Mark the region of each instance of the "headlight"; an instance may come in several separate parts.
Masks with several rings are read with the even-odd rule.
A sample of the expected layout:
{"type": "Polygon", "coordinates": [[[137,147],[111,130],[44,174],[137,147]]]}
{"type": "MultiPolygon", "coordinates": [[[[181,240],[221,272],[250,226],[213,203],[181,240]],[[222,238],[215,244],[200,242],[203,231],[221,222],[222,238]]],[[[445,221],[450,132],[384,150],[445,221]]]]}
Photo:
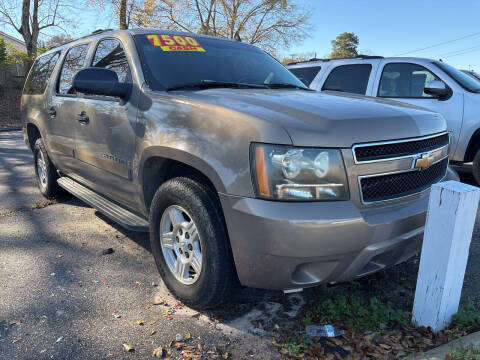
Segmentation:
{"type": "Polygon", "coordinates": [[[270,199],[283,200],[319,201],[326,200],[348,200],[348,195],[347,179],[340,150],[311,148],[299,148],[290,146],[261,144],[252,144],[251,153],[251,167],[257,196],[270,199]]]}

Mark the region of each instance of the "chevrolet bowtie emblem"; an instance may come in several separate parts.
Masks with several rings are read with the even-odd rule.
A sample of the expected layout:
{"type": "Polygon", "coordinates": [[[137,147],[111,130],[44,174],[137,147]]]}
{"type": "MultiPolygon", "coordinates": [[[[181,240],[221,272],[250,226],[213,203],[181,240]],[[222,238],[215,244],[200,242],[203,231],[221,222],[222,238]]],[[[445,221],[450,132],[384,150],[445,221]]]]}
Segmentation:
{"type": "Polygon", "coordinates": [[[435,156],[433,154],[429,153],[426,153],[421,156],[421,157],[416,159],[415,162],[414,168],[418,169],[419,170],[424,170],[429,168],[435,160],[435,156]]]}

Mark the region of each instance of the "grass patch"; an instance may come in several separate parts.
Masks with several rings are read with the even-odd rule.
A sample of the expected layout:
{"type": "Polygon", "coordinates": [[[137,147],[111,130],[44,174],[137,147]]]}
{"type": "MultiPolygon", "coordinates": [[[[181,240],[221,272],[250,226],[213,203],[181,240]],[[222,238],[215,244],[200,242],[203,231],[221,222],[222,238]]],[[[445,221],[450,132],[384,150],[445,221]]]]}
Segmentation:
{"type": "Polygon", "coordinates": [[[289,356],[296,357],[300,356],[306,352],[311,346],[311,339],[309,336],[304,333],[296,333],[291,339],[284,344],[284,345],[288,351],[289,356]]]}
{"type": "Polygon", "coordinates": [[[480,360],[480,345],[475,345],[471,344],[467,345],[463,344],[458,345],[452,347],[451,352],[447,355],[447,359],[452,360],[480,360]]]}
{"type": "Polygon", "coordinates": [[[31,209],[41,209],[54,204],[58,203],[57,200],[53,199],[54,200],[47,200],[33,204],[31,207],[31,209]]]}
{"type": "Polygon", "coordinates": [[[353,329],[362,331],[367,330],[380,330],[400,324],[405,324],[408,320],[408,314],[401,310],[394,309],[390,303],[384,303],[374,298],[370,298],[368,302],[359,297],[351,296],[338,296],[334,298],[326,300],[318,305],[312,310],[306,313],[303,321],[307,324],[317,324],[321,325],[330,324],[342,328],[353,329]]]}
{"type": "Polygon", "coordinates": [[[476,329],[480,328],[480,311],[476,310],[472,303],[469,303],[465,306],[460,308],[457,314],[452,317],[452,325],[458,327],[459,330],[476,329]]]}

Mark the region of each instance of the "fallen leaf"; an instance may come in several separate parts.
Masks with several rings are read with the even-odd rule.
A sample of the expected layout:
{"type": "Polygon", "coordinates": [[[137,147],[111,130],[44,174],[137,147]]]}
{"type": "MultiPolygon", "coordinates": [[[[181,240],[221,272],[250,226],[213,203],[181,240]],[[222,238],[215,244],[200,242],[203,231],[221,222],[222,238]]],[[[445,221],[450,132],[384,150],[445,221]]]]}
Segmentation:
{"type": "Polygon", "coordinates": [[[153,305],[163,305],[167,306],[168,305],[166,301],[162,298],[158,296],[155,296],[154,300],[153,301],[153,305]]]}
{"type": "Polygon", "coordinates": [[[122,345],[124,348],[126,352],[130,352],[134,351],[134,349],[131,345],[124,343],[122,345]]]}
{"type": "Polygon", "coordinates": [[[12,341],[12,345],[13,344],[22,340],[22,337],[16,337],[18,338],[14,338],[14,340],[12,341]]]}
{"type": "Polygon", "coordinates": [[[163,346],[162,348],[161,346],[153,350],[153,354],[151,354],[155,357],[159,357],[161,358],[163,357],[163,353],[164,351],[163,346]]]}
{"type": "Polygon", "coordinates": [[[48,350],[46,349],[44,349],[40,351],[40,353],[44,353],[48,350]]]}
{"type": "Polygon", "coordinates": [[[152,336],[156,334],[157,332],[158,331],[154,330],[150,333],[150,336],[152,336]]]}
{"type": "Polygon", "coordinates": [[[63,338],[63,336],[59,337],[56,341],[56,343],[60,342],[63,338]]]}
{"type": "Polygon", "coordinates": [[[10,326],[14,325],[18,323],[18,321],[14,320],[15,321],[10,321],[8,324],[8,326],[10,326]]]}
{"type": "Polygon", "coordinates": [[[136,320],[136,324],[142,326],[145,324],[145,320],[136,320]]]}
{"type": "Polygon", "coordinates": [[[150,320],[149,325],[155,325],[153,324],[157,323],[158,319],[155,319],[151,321],[150,320]]]}
{"type": "Polygon", "coordinates": [[[188,331],[185,335],[185,339],[187,339],[187,340],[191,338],[191,333],[189,332],[188,331]]]}

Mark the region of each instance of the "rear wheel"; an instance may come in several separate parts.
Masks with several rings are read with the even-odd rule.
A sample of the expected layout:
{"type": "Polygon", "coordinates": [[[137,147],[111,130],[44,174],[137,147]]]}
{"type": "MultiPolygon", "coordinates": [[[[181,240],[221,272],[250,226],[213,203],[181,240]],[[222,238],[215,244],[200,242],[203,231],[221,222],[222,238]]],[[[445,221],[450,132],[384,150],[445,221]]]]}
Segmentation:
{"type": "Polygon", "coordinates": [[[43,196],[50,199],[62,196],[64,193],[63,189],[59,187],[57,183],[58,175],[55,167],[51,161],[45,148],[42,137],[36,140],[33,151],[34,155],[34,165],[37,182],[39,189],[43,196]]]}
{"type": "Polygon", "coordinates": [[[480,185],[480,150],[478,150],[473,160],[473,175],[477,184],[480,185]]]}
{"type": "Polygon", "coordinates": [[[159,271],[166,285],[172,293],[184,303],[199,308],[211,307],[225,300],[237,282],[229,243],[219,207],[214,195],[209,189],[199,183],[187,178],[175,178],[162,184],[156,193],[152,202],[150,214],[150,238],[152,251],[159,271]]]}

